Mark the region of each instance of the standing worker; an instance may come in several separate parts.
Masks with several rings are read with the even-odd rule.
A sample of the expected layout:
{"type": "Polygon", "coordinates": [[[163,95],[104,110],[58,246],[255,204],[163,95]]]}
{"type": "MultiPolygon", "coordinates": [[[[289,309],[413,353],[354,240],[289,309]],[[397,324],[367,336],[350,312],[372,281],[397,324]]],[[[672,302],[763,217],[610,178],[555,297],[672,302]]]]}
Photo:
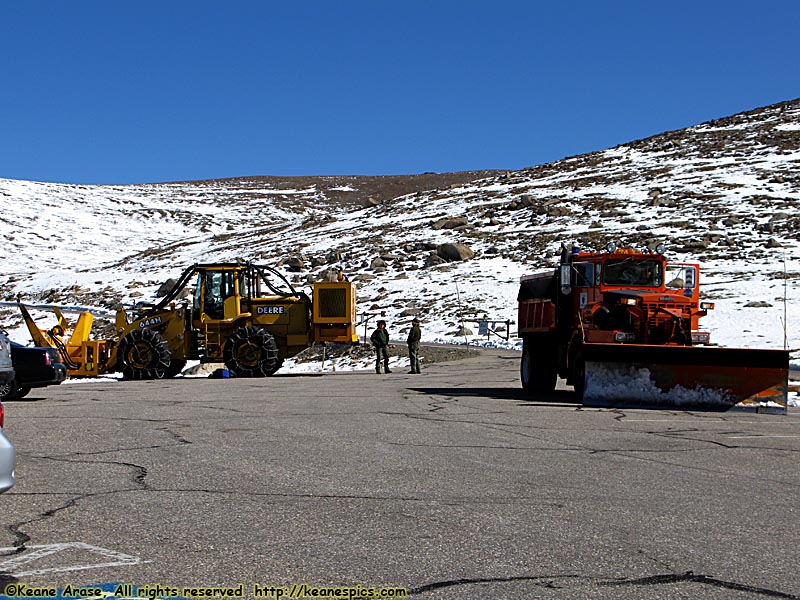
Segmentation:
{"type": "Polygon", "coordinates": [[[419,354],[421,335],[421,330],[418,319],[414,318],[412,321],[412,326],[407,338],[407,342],[411,369],[409,374],[421,374],[420,368],[419,354]]]}
{"type": "Polygon", "coordinates": [[[388,347],[389,341],[389,335],[386,326],[386,322],[380,319],[377,323],[377,327],[371,336],[371,342],[375,349],[377,354],[376,367],[376,373],[381,374],[380,366],[383,361],[384,373],[391,373],[388,363],[389,361],[388,347]]]}

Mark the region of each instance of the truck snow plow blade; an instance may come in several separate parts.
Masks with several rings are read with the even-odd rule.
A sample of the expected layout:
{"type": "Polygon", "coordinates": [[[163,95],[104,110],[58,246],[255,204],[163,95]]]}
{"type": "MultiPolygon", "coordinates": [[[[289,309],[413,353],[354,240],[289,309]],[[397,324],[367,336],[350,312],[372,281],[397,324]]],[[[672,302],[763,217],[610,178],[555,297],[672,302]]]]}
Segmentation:
{"type": "Polygon", "coordinates": [[[585,384],[582,403],[589,406],[698,408],[709,410],[745,409],[761,412],[785,414],[787,410],[788,390],[789,351],[784,350],[746,349],[712,347],[658,346],[607,344],[584,344],[583,357],[585,365],[585,384]]]}

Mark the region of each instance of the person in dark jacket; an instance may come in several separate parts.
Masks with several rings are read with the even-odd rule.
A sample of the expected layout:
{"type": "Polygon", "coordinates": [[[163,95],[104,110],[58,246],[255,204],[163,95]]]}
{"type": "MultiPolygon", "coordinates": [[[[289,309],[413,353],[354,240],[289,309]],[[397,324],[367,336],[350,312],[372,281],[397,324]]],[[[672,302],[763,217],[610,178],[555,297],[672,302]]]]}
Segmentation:
{"type": "Polygon", "coordinates": [[[412,322],[412,326],[407,338],[407,342],[411,369],[409,374],[421,374],[420,368],[419,354],[421,335],[421,329],[419,324],[419,320],[415,318],[412,322]]]}
{"type": "Polygon", "coordinates": [[[377,356],[376,365],[376,373],[381,374],[381,361],[383,364],[385,373],[391,373],[388,363],[389,361],[388,347],[389,341],[389,335],[386,326],[386,322],[380,319],[377,323],[377,327],[371,336],[371,342],[376,351],[377,356]]]}

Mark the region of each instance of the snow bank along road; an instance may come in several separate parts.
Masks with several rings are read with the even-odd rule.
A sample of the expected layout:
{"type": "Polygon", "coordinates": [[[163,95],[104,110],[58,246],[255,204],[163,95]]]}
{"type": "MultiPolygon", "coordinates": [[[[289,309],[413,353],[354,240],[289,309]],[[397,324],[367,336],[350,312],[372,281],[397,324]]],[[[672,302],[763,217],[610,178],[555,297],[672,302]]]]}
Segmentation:
{"type": "Polygon", "coordinates": [[[490,350],[473,359],[432,365],[420,376],[361,372],[277,377],[259,380],[183,380],[78,384],[45,389],[30,401],[6,403],[6,430],[19,452],[18,485],[0,498],[0,576],[3,582],[33,586],[84,586],[120,582],[141,586],[240,586],[251,597],[255,586],[399,586],[419,598],[538,598],[800,597],[800,574],[795,565],[800,522],[793,513],[800,484],[800,411],[791,408],[787,416],[667,411],[583,409],[572,403],[572,393],[561,389],[548,398],[525,399],[518,387],[518,353],[490,350]]]}

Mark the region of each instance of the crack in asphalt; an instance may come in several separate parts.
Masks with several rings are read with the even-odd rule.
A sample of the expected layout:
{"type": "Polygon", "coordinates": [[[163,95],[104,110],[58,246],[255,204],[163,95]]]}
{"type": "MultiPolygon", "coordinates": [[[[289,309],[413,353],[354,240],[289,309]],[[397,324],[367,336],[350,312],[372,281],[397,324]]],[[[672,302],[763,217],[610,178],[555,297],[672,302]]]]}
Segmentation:
{"type": "MultiPolygon", "coordinates": [[[[793,449],[759,445],[741,444],[730,444],[719,441],[690,437],[690,434],[697,433],[701,434],[706,432],[695,429],[690,429],[686,430],[648,431],[647,433],[655,436],[707,444],[719,446],[726,449],[737,449],[784,452],[794,454],[800,451],[793,449]]],[[[729,435],[742,432],[733,431],[727,432],[716,432],[717,435],[729,435]]],[[[758,439],[757,436],[752,439],[758,439]]]]}
{"type": "Polygon", "coordinates": [[[632,579],[605,579],[598,577],[571,574],[563,575],[522,576],[466,578],[439,581],[408,589],[408,595],[413,596],[441,589],[460,586],[528,582],[547,589],[568,589],[570,582],[581,581],[604,587],[641,586],[663,586],[687,582],[705,585],[712,587],[750,593],[773,598],[780,598],[788,600],[800,600],[800,596],[791,593],[720,579],[689,571],[683,574],[664,574],[632,579]]]}
{"type": "MultiPolygon", "coordinates": [[[[81,494],[69,499],[61,505],[47,510],[33,518],[8,525],[6,528],[14,538],[13,546],[15,550],[12,554],[17,554],[26,550],[26,545],[32,538],[22,528],[30,525],[44,521],[63,511],[78,505],[80,501],[90,498],[109,494],[136,491],[146,491],[150,489],[144,481],[147,475],[147,469],[141,465],[119,461],[100,461],[70,460],[60,457],[37,457],[60,462],[66,462],[76,464],[89,464],[93,465],[102,464],[121,466],[132,469],[135,473],[131,479],[137,488],[131,489],[119,489],[103,492],[97,492],[81,494]]],[[[25,493],[16,495],[32,495],[55,496],[64,495],[59,493],[46,492],[44,493],[25,493]]]]}
{"type": "Polygon", "coordinates": [[[21,521],[7,526],[7,529],[14,537],[13,547],[15,551],[9,554],[18,554],[26,551],[26,545],[32,538],[22,530],[23,527],[49,519],[57,513],[72,507],[76,505],[79,500],[95,494],[84,494],[76,497],[69,500],[60,506],[55,507],[41,513],[34,518],[21,521]]]}
{"type": "MultiPolygon", "coordinates": [[[[116,489],[103,492],[97,492],[81,494],[70,499],[61,505],[45,511],[33,518],[7,525],[6,528],[14,538],[12,554],[18,554],[26,550],[26,545],[32,538],[22,528],[48,519],[62,511],[75,506],[81,501],[89,498],[116,493],[124,493],[132,491],[154,491],[145,481],[148,474],[146,467],[133,463],[122,461],[84,460],[69,459],[69,457],[95,456],[115,452],[144,449],[168,448],[193,443],[171,429],[164,427],[157,430],[165,432],[175,439],[177,443],[173,444],[160,444],[148,446],[128,448],[118,448],[111,450],[92,452],[75,452],[62,456],[31,456],[34,458],[74,464],[105,465],[121,466],[134,471],[130,481],[137,487],[130,489],[116,489]]],[[[29,493],[16,495],[32,495],[59,496],[64,494],[48,492],[44,493],[29,493]]]]}
{"type": "Polygon", "coordinates": [[[556,575],[554,576],[521,576],[499,577],[471,578],[462,578],[435,582],[417,587],[408,589],[408,595],[412,596],[445,588],[464,585],[471,585],[505,583],[522,582],[532,582],[541,587],[552,589],[562,589],[554,583],[557,580],[593,580],[590,577],[578,575],[556,575]]]}
{"type": "MultiPolygon", "coordinates": [[[[532,435],[519,430],[520,425],[488,422],[477,419],[449,418],[445,415],[435,417],[428,414],[403,413],[406,418],[448,423],[456,423],[476,425],[547,443],[561,443],[563,448],[515,447],[517,446],[502,447],[477,445],[473,446],[455,446],[482,449],[534,450],[548,452],[584,452],[597,455],[609,454],[631,459],[651,462],[662,465],[718,474],[717,470],[704,468],[655,458],[659,454],[669,455],[681,453],[693,453],[705,451],[701,447],[691,448],[671,448],[667,449],[649,448],[644,444],[634,448],[594,448],[587,446],[557,442],[545,437],[532,435]]],[[[681,440],[699,444],[716,446],[729,450],[777,451],[795,453],[799,451],[789,449],[750,445],[732,445],[716,441],[691,437],[684,434],[700,432],[696,429],[686,430],[630,432],[673,440],[681,440]]],[[[760,477],[748,476],[753,480],[799,487],[797,484],[760,477]]],[[[618,414],[615,418],[619,423],[627,416],[623,409],[613,409],[609,411],[618,414]]],[[[546,428],[526,425],[526,429],[550,431],[546,428]]],[[[450,402],[442,402],[443,407],[459,400],[457,398],[449,397],[450,402]]],[[[417,446],[435,448],[441,446],[435,445],[415,445],[417,446]]],[[[404,444],[390,441],[385,443],[400,445],[404,444]]],[[[726,420],[716,415],[712,419],[726,420]]]]}
{"type": "Polygon", "coordinates": [[[728,581],[689,571],[683,574],[672,574],[658,575],[635,579],[629,579],[617,581],[598,582],[603,586],[653,586],[687,582],[698,583],[713,587],[751,593],[776,598],[782,598],[792,600],[800,600],[800,596],[785,592],[728,581]]]}

